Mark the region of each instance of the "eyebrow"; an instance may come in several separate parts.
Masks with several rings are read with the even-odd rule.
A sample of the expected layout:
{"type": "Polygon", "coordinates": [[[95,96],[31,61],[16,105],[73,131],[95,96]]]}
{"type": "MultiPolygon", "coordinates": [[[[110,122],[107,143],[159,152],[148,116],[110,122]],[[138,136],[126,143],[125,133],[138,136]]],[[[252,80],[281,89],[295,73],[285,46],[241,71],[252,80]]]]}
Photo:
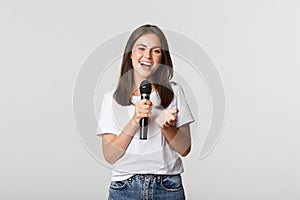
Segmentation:
{"type": "MultiPolygon", "coordinates": [[[[146,45],[142,44],[138,44],[135,46],[141,46],[148,47],[146,45]]],[[[161,46],[155,46],[151,47],[151,49],[156,48],[161,48],[161,46]]]]}

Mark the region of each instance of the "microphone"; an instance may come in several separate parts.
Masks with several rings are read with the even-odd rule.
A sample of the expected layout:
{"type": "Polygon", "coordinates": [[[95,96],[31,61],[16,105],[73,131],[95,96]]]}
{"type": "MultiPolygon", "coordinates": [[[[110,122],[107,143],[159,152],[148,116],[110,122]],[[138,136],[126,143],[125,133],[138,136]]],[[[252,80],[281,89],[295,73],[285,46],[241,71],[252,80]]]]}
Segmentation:
{"type": "MultiPolygon", "coordinates": [[[[139,89],[140,89],[141,99],[146,99],[150,100],[151,88],[152,90],[151,83],[147,80],[145,80],[141,82],[139,89]]],[[[149,118],[145,117],[140,120],[140,138],[141,140],[145,140],[147,139],[148,125],[148,119],[149,118]]]]}

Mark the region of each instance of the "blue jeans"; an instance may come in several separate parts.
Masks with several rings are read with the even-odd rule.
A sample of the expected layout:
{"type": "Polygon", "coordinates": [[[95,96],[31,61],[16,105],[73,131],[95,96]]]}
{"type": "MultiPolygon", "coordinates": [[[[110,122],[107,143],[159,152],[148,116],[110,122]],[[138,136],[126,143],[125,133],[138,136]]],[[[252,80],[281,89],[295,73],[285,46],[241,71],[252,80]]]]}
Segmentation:
{"type": "Polygon", "coordinates": [[[154,175],[148,174],[150,175],[135,175],[123,181],[112,181],[109,190],[109,200],[185,200],[184,190],[183,187],[181,177],[180,175],[154,175]]]}

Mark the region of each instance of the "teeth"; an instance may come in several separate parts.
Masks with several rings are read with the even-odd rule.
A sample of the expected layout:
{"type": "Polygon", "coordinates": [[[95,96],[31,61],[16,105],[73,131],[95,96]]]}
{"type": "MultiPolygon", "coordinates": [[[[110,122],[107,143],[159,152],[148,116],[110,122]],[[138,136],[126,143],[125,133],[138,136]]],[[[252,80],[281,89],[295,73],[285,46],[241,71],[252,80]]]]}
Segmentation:
{"type": "Polygon", "coordinates": [[[141,65],[151,66],[152,64],[145,62],[140,62],[141,65]]]}

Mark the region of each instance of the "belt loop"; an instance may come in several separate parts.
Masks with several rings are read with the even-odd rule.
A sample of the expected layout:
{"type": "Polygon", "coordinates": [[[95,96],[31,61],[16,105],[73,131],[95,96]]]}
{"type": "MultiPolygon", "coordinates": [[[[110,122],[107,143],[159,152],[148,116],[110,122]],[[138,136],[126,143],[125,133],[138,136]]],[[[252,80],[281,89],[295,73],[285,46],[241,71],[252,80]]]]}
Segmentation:
{"type": "Polygon", "coordinates": [[[159,175],[157,175],[157,180],[156,178],[157,182],[161,182],[161,176],[159,175]]]}
{"type": "Polygon", "coordinates": [[[128,182],[131,183],[132,181],[132,177],[130,177],[129,179],[128,177],[128,182]]]}
{"type": "Polygon", "coordinates": [[[144,176],[141,174],[139,174],[138,177],[140,180],[144,180],[144,176]]]}

